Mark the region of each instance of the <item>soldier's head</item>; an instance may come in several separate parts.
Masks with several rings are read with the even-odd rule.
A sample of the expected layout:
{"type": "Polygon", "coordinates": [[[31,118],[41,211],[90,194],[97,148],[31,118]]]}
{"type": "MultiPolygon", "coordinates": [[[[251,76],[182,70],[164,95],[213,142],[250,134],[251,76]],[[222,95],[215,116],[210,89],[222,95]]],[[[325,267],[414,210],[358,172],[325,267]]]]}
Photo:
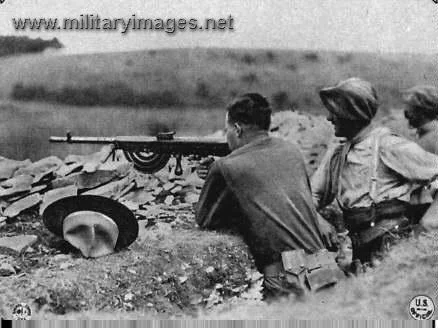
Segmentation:
{"type": "Polygon", "coordinates": [[[269,103],[264,97],[257,93],[247,93],[236,98],[232,103],[227,106],[227,112],[225,122],[226,135],[228,144],[231,150],[239,148],[252,140],[256,137],[268,133],[271,122],[271,115],[272,111],[269,103]]]}
{"type": "Polygon", "coordinates": [[[369,125],[376,114],[378,107],[378,99],[377,94],[373,86],[368,82],[358,78],[352,78],[339,82],[336,86],[324,88],[320,91],[320,96],[323,103],[329,112],[327,118],[334,126],[335,131],[335,135],[339,137],[352,138],[365,127],[369,125]]]}
{"type": "Polygon", "coordinates": [[[417,86],[403,92],[402,94],[403,100],[405,104],[405,109],[404,114],[409,123],[412,128],[419,128],[430,121],[438,119],[438,89],[433,86],[417,86]]]}

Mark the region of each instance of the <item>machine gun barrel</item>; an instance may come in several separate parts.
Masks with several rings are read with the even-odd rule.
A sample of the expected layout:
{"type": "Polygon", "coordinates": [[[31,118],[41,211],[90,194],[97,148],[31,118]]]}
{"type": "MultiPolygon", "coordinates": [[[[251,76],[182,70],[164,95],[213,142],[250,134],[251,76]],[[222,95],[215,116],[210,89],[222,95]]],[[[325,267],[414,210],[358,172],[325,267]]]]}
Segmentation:
{"type": "Polygon", "coordinates": [[[203,137],[174,137],[172,133],[165,133],[159,134],[155,137],[149,136],[127,136],[105,137],[72,136],[69,132],[65,137],[51,136],[49,140],[56,143],[87,144],[113,144],[114,150],[121,149],[129,161],[133,162],[135,167],[142,172],[151,173],[155,172],[164,167],[172,154],[177,158],[177,166],[180,166],[181,156],[193,155],[204,156],[224,156],[229,155],[230,151],[227,143],[222,139],[203,137]]]}
{"type": "Polygon", "coordinates": [[[51,136],[49,139],[50,142],[61,143],[75,143],[82,144],[80,143],[93,144],[108,144],[115,143],[116,138],[110,137],[88,137],[84,136],[74,137],[68,135],[65,137],[55,136],[51,136]]]}

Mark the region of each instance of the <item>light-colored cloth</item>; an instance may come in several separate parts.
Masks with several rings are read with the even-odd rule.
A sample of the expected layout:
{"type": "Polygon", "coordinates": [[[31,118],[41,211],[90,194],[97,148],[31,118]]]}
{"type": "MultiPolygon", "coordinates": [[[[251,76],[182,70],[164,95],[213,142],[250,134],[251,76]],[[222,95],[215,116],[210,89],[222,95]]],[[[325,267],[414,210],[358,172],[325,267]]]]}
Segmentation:
{"type": "Polygon", "coordinates": [[[323,103],[327,109],[339,117],[347,120],[356,121],[370,122],[377,112],[378,106],[378,99],[376,91],[370,83],[359,78],[350,78],[339,83],[333,87],[323,88],[320,92],[320,96],[323,103]]]}
{"type": "Polygon", "coordinates": [[[427,151],[438,155],[438,120],[434,120],[429,122],[417,129],[418,131],[418,139],[417,141],[420,146],[427,151]]]}
{"type": "MultiPolygon", "coordinates": [[[[390,133],[388,129],[380,127],[376,128],[369,126],[360,132],[357,137],[359,141],[351,146],[340,174],[338,191],[336,197],[342,208],[347,209],[371,206],[372,202],[370,195],[370,177],[372,169],[373,155],[373,146],[375,138],[380,135],[380,143],[377,170],[377,182],[376,203],[396,199],[406,202],[410,202],[412,192],[420,187],[430,184],[438,175],[438,156],[424,150],[416,143],[390,133]]],[[[313,197],[315,205],[319,208],[326,206],[322,201],[329,177],[326,173],[335,149],[327,152],[320,166],[311,179],[313,197]]]]}

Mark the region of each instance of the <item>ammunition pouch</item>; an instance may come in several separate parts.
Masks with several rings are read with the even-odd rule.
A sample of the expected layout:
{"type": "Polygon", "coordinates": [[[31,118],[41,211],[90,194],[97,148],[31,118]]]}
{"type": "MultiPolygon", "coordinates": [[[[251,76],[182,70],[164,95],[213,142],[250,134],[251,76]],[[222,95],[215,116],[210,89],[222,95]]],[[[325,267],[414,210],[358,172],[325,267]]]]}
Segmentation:
{"type": "Polygon", "coordinates": [[[305,254],[304,249],[287,251],[281,253],[283,267],[289,282],[299,282],[301,286],[312,291],[316,291],[321,288],[335,284],[345,276],[338,266],[335,260],[336,253],[328,252],[328,249],[323,249],[313,254],[305,254]]]}

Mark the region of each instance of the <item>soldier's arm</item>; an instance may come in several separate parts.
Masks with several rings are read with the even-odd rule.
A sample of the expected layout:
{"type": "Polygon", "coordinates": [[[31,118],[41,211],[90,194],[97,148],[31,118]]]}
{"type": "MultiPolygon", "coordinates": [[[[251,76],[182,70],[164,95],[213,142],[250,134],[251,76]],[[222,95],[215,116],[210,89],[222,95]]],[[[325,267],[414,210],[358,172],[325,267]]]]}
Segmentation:
{"type": "Polygon", "coordinates": [[[389,135],[382,138],[380,150],[380,156],[384,164],[411,182],[417,182],[421,184],[426,184],[438,177],[438,155],[436,155],[426,151],[415,142],[393,135],[389,135]]]}
{"type": "Polygon", "coordinates": [[[218,162],[214,162],[210,168],[207,176],[196,209],[196,221],[201,228],[210,229],[215,229],[225,227],[227,217],[226,212],[230,197],[230,193],[225,180],[219,168],[218,162]]]}
{"type": "Polygon", "coordinates": [[[312,176],[310,180],[311,184],[311,187],[313,202],[315,206],[318,210],[328,205],[322,203],[322,199],[327,185],[327,179],[329,178],[327,174],[329,163],[330,165],[330,160],[333,155],[334,146],[327,151],[320,164],[318,168],[312,176]]]}
{"type": "Polygon", "coordinates": [[[407,179],[425,185],[429,185],[430,191],[434,199],[431,205],[420,221],[420,225],[427,231],[438,231],[438,156],[426,151],[415,143],[396,136],[390,136],[384,140],[381,149],[381,158],[386,165],[407,179]]]}

